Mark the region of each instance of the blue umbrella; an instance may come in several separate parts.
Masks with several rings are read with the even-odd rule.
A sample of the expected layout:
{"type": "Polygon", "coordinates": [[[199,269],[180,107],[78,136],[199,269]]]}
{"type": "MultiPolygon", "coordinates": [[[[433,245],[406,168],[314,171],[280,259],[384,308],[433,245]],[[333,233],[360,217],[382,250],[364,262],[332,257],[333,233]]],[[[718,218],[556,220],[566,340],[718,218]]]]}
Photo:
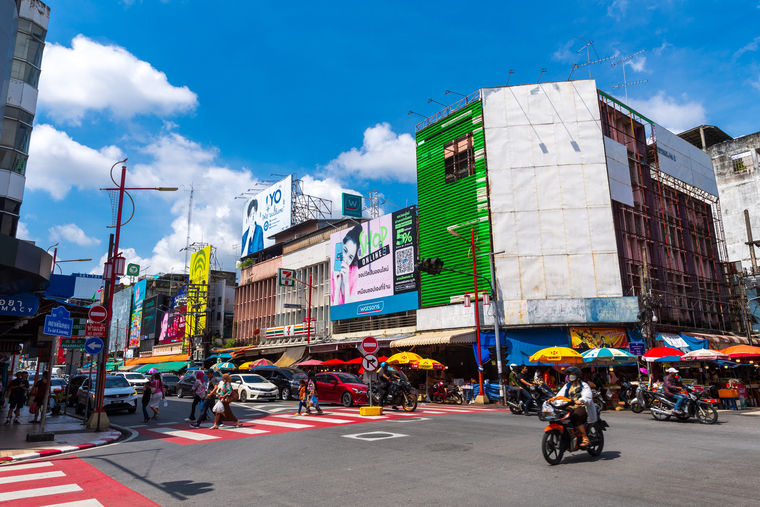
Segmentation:
{"type": "Polygon", "coordinates": [[[622,363],[635,362],[636,358],[628,352],[614,348],[595,348],[582,353],[585,363],[621,364],[622,363]]]}

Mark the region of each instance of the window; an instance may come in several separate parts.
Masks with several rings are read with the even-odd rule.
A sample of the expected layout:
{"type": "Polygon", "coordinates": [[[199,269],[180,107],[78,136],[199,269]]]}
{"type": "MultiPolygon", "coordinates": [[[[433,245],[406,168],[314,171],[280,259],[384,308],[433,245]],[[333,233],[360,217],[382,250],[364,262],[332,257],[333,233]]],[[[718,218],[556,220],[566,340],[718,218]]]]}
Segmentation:
{"type": "Polygon", "coordinates": [[[740,173],[754,169],[754,159],[752,151],[748,151],[736,155],[732,155],[733,169],[735,173],[740,173]]]}
{"type": "Polygon", "coordinates": [[[26,62],[14,59],[12,65],[11,78],[23,81],[37,89],[40,75],[40,70],[26,62]]]}
{"type": "Polygon", "coordinates": [[[41,41],[44,41],[46,34],[46,30],[41,27],[35,23],[29,20],[21,18],[23,19],[19,19],[18,27],[18,31],[32,34],[33,36],[41,41]]]}
{"type": "Polygon", "coordinates": [[[444,156],[445,178],[445,183],[452,183],[466,177],[474,174],[473,135],[470,133],[455,140],[444,144],[444,156]]]}
{"type": "Polygon", "coordinates": [[[7,118],[3,118],[2,130],[0,134],[0,143],[4,146],[13,148],[25,154],[28,154],[28,148],[31,135],[32,127],[13,119],[7,118]]]}
{"type": "Polygon", "coordinates": [[[18,33],[16,41],[16,45],[14,51],[14,58],[26,61],[39,68],[41,63],[44,44],[29,35],[22,33],[18,33]]]}

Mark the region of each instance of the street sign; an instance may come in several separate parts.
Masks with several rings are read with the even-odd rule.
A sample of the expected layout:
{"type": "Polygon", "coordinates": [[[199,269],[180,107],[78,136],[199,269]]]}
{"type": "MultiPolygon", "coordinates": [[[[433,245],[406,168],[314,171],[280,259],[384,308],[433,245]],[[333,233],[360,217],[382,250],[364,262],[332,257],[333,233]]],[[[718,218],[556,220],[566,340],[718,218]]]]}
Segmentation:
{"type": "Polygon", "coordinates": [[[85,337],[105,337],[106,329],[106,324],[94,323],[87,323],[85,331],[85,337]]]}
{"type": "Polygon", "coordinates": [[[102,323],[106,321],[108,316],[108,313],[104,306],[99,305],[95,305],[89,309],[88,316],[91,321],[95,323],[102,323]]]}
{"type": "Polygon", "coordinates": [[[286,303],[282,306],[284,306],[284,308],[301,309],[303,305],[299,304],[294,304],[286,303]]]}
{"type": "Polygon", "coordinates": [[[278,268],[278,286],[295,286],[295,279],[293,279],[294,274],[295,274],[294,270],[282,268],[278,268]]]}
{"type": "Polygon", "coordinates": [[[84,347],[86,353],[91,355],[95,355],[99,353],[103,350],[104,344],[101,338],[97,337],[91,337],[86,339],[84,347]]]}
{"type": "Polygon", "coordinates": [[[629,342],[629,351],[632,355],[639,356],[643,356],[646,350],[645,343],[643,342],[629,342]]]}
{"type": "Polygon", "coordinates": [[[370,354],[366,354],[362,360],[362,366],[366,372],[373,372],[378,369],[379,362],[377,356],[370,354]]]}
{"type": "Polygon", "coordinates": [[[342,212],[343,216],[347,216],[357,218],[362,218],[362,196],[358,195],[343,193],[342,196],[342,212]]]}
{"type": "Polygon", "coordinates": [[[69,318],[71,313],[62,306],[58,306],[52,310],[50,314],[45,317],[45,322],[43,330],[43,333],[48,335],[64,337],[69,337],[72,335],[73,325],[73,319],[69,318]]]}
{"type": "Polygon", "coordinates": [[[126,271],[127,276],[139,276],[140,268],[140,266],[136,264],[128,264],[126,271]]]}
{"type": "Polygon", "coordinates": [[[84,348],[86,339],[82,338],[62,338],[60,341],[60,349],[74,349],[76,350],[84,348]]]}
{"type": "Polygon", "coordinates": [[[362,340],[360,348],[362,352],[365,356],[375,354],[379,349],[379,344],[374,337],[367,337],[362,340]]]}

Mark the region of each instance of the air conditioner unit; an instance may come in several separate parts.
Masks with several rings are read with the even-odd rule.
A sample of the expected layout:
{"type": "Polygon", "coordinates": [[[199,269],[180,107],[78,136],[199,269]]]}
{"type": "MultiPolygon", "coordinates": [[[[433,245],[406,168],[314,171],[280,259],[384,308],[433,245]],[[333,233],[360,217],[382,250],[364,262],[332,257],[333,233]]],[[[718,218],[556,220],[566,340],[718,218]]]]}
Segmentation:
{"type": "Polygon", "coordinates": [[[204,352],[203,350],[195,349],[193,353],[193,360],[196,361],[202,361],[203,359],[204,352]]]}
{"type": "Polygon", "coordinates": [[[315,334],[322,337],[326,335],[327,331],[327,323],[324,321],[317,321],[316,324],[315,334]]]}

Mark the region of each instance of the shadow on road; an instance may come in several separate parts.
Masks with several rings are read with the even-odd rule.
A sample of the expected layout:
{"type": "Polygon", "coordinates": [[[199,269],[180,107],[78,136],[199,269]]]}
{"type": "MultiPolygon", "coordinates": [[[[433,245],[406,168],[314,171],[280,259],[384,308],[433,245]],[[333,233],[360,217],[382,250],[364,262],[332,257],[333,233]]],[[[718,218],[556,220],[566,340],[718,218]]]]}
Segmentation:
{"type": "Polygon", "coordinates": [[[165,482],[161,484],[161,488],[167,493],[179,497],[195,496],[195,495],[208,493],[213,491],[213,483],[207,483],[188,481],[183,481],[165,482]]]}
{"type": "Polygon", "coordinates": [[[581,454],[566,456],[561,463],[566,464],[585,462],[608,461],[616,459],[620,457],[621,455],[620,451],[603,451],[598,457],[594,457],[587,454],[581,454]]]}

